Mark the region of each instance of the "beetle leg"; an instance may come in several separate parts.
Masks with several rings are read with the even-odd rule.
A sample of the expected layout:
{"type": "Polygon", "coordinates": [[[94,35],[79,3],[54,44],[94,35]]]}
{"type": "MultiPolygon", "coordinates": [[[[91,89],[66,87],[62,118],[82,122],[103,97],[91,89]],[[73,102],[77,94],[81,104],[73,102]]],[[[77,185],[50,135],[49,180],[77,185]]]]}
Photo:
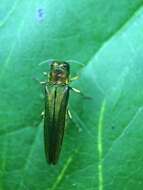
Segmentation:
{"type": "Polygon", "coordinates": [[[72,115],[69,109],[67,109],[67,113],[70,119],[72,120],[72,115]]]}
{"type": "Polygon", "coordinates": [[[45,85],[47,83],[44,81],[40,81],[41,86],[42,85],[45,85]]]}
{"type": "MultiPolygon", "coordinates": [[[[82,130],[77,124],[74,120],[70,111],[68,107],[67,112],[67,114],[72,123],[74,124],[78,131],[79,132],[83,131],[82,130]]],[[[67,126],[66,125],[66,127],[67,127],[67,126]]]]}
{"type": "Polygon", "coordinates": [[[86,96],[79,90],[75,88],[71,87],[70,88],[71,90],[81,95],[83,98],[88,99],[93,99],[91,97],[87,96],[86,96]]]}
{"type": "Polygon", "coordinates": [[[71,87],[71,91],[72,90],[77,93],[81,94],[81,91],[75,88],[71,87]]]}
{"type": "Polygon", "coordinates": [[[45,85],[46,83],[46,81],[41,81],[38,79],[34,77],[33,80],[34,80],[42,85],[45,85]]]}
{"type": "Polygon", "coordinates": [[[49,74],[47,72],[43,72],[43,75],[46,76],[49,74]]]}
{"type": "Polygon", "coordinates": [[[78,80],[79,78],[79,76],[74,76],[76,77],[72,77],[70,80],[70,82],[75,81],[73,80],[78,80]]]}
{"type": "Polygon", "coordinates": [[[42,119],[44,119],[44,116],[45,112],[43,110],[41,114],[42,119]]]}

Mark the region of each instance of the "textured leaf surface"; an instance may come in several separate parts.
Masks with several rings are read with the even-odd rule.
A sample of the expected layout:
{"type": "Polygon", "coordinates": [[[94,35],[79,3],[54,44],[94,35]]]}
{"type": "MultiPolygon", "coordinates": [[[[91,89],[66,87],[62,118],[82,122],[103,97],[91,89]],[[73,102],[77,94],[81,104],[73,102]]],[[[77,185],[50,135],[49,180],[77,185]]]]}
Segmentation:
{"type": "Polygon", "coordinates": [[[116,1],[110,0],[87,0],[71,1],[73,0],[61,1],[48,0],[38,1],[2,0],[0,4],[0,189],[5,190],[31,190],[29,189],[46,190],[81,189],[92,190],[96,189],[103,190],[122,190],[120,189],[132,190],[136,189],[141,190],[143,187],[143,155],[142,151],[143,137],[143,54],[143,17],[142,0],[131,1],[127,0],[116,1]],[[53,58],[61,60],[77,60],[85,65],[80,71],[74,61],[71,65],[72,73],[80,72],[80,80],[70,85],[79,88],[86,95],[91,97],[91,99],[85,99],[71,92],[70,105],[71,112],[73,116],[73,121],[68,121],[62,151],[58,165],[54,166],[47,165],[44,154],[43,145],[43,123],[40,116],[43,108],[42,88],[34,78],[43,79],[42,73],[47,68],[45,65],[37,66],[41,61],[53,58]]]}

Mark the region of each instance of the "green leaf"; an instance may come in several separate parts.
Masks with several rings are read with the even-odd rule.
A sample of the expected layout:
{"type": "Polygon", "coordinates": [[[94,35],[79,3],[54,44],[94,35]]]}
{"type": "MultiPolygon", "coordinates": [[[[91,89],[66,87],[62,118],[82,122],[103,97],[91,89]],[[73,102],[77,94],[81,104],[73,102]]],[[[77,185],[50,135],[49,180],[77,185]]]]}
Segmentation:
{"type": "Polygon", "coordinates": [[[0,102],[0,189],[4,190],[8,189],[23,190],[27,189],[54,190],[73,189],[82,190],[80,189],[92,190],[96,189],[103,190],[114,189],[119,190],[124,189],[128,190],[137,189],[141,190],[143,186],[143,155],[142,151],[143,137],[143,89],[142,85],[143,81],[143,42],[143,30],[142,26],[143,16],[142,0],[131,1],[127,0],[116,1],[110,0],[84,0],[74,1],[70,0],[64,1],[60,0],[56,1],[51,0],[19,1],[1,0],[0,7],[0,102]],[[46,162],[43,147],[43,122],[40,115],[44,107],[42,88],[34,78],[39,80],[43,79],[42,72],[49,68],[45,65],[37,65],[46,59],[69,60],[75,60],[85,64],[83,68],[79,69],[76,62],[71,62],[71,67],[72,73],[80,73],[80,80],[71,84],[71,86],[76,87],[82,91],[85,95],[91,97],[90,99],[85,99],[71,92],[70,103],[70,107],[73,117],[73,121],[69,121],[65,133],[64,141],[59,162],[56,166],[49,166],[46,162]]]}

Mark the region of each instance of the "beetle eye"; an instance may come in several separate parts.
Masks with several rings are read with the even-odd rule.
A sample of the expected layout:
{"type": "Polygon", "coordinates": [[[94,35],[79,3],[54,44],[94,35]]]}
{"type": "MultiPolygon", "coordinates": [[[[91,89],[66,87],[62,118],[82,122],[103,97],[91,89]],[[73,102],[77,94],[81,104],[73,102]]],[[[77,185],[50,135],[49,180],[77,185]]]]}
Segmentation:
{"type": "Polygon", "coordinates": [[[65,64],[63,64],[61,65],[63,69],[67,68],[67,65],[65,64]]]}
{"type": "Polygon", "coordinates": [[[63,67],[66,68],[68,66],[64,64],[63,67]]]}

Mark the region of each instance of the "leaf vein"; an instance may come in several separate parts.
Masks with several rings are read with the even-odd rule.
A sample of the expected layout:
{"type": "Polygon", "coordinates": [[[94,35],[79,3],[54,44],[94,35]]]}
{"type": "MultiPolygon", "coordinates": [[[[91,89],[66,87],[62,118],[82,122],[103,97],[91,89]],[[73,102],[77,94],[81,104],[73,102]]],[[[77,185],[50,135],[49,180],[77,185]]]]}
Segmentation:
{"type": "Polygon", "coordinates": [[[139,107],[134,115],[130,121],[126,126],[122,132],[114,141],[106,154],[102,160],[102,162],[104,162],[106,158],[107,156],[108,158],[108,156],[112,151],[115,144],[121,139],[132,124],[136,119],[138,116],[143,110],[143,106],[141,107],[139,107]]]}
{"type": "Polygon", "coordinates": [[[58,175],[56,180],[52,187],[49,189],[54,190],[58,187],[58,186],[64,177],[66,172],[73,160],[74,156],[78,151],[78,149],[76,149],[72,155],[70,155],[65,164],[59,175],[58,175]]]}
{"type": "Polygon", "coordinates": [[[5,23],[6,25],[6,23],[10,17],[15,11],[18,5],[19,1],[20,0],[16,0],[11,8],[5,17],[1,22],[0,20],[0,27],[4,26],[5,23]]]}

